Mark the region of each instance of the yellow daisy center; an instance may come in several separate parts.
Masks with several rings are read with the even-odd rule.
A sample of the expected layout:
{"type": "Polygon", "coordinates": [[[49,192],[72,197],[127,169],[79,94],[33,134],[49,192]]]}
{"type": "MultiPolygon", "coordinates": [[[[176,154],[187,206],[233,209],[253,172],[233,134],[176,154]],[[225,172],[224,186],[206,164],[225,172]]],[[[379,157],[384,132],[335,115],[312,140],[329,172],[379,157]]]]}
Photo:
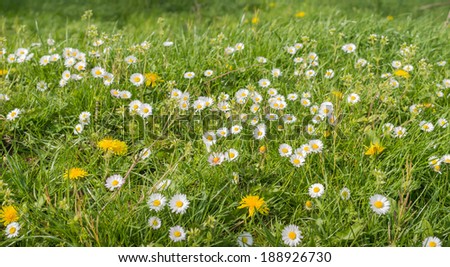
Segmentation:
{"type": "Polygon", "coordinates": [[[149,111],[149,109],[148,108],[144,108],[143,111],[144,113],[148,113],[149,111]]]}
{"type": "Polygon", "coordinates": [[[299,159],[295,159],[294,158],[293,163],[296,165],[300,164],[300,160],[299,159]]]}
{"type": "Polygon", "coordinates": [[[316,150],[317,149],[320,147],[316,144],[312,144],[312,148],[316,150]]]}
{"type": "Polygon", "coordinates": [[[153,203],[153,205],[157,207],[161,205],[161,201],[157,199],[158,200],[154,200],[153,203]]]}
{"type": "Polygon", "coordinates": [[[248,238],[246,237],[242,237],[242,241],[244,244],[248,244],[248,238]]]}
{"type": "Polygon", "coordinates": [[[288,234],[288,238],[292,240],[295,240],[297,236],[295,232],[289,232],[288,234]]]}
{"type": "Polygon", "coordinates": [[[175,205],[176,207],[181,208],[183,206],[183,202],[179,200],[177,201],[176,201],[175,205]]]}
{"type": "Polygon", "coordinates": [[[113,180],[111,184],[113,185],[111,186],[117,186],[119,183],[119,181],[115,180],[114,181],[113,180]]]}
{"type": "Polygon", "coordinates": [[[437,243],[433,241],[430,241],[429,243],[429,247],[436,247],[437,245],[437,243]]]}
{"type": "Polygon", "coordinates": [[[379,201],[375,201],[373,205],[378,209],[380,209],[384,207],[384,206],[383,202],[378,200],[379,201]]]}
{"type": "Polygon", "coordinates": [[[17,113],[15,112],[11,112],[11,117],[15,117],[17,113]]]}
{"type": "Polygon", "coordinates": [[[158,221],[156,220],[154,220],[152,224],[153,226],[157,226],[158,225],[158,221]]]}
{"type": "Polygon", "coordinates": [[[235,156],[235,154],[231,152],[230,151],[229,156],[230,158],[234,158],[235,156]]]}
{"type": "MultiPolygon", "coordinates": [[[[9,230],[10,235],[11,234],[14,234],[15,233],[17,229],[15,227],[11,227],[9,230]]],[[[431,245],[431,242],[430,243],[431,245]]]]}
{"type": "Polygon", "coordinates": [[[282,151],[284,153],[288,153],[288,149],[287,148],[283,148],[282,151]]]}
{"type": "Polygon", "coordinates": [[[314,193],[318,193],[320,190],[320,188],[318,187],[314,187],[314,190],[313,188],[314,193]]]}
{"type": "Polygon", "coordinates": [[[97,75],[101,75],[101,71],[100,70],[96,70],[95,74],[97,75]]]}
{"type": "Polygon", "coordinates": [[[178,238],[179,237],[181,236],[181,232],[179,231],[175,231],[174,234],[174,236],[178,238]]]}
{"type": "Polygon", "coordinates": [[[213,163],[217,163],[221,160],[220,159],[219,157],[215,157],[214,159],[213,157],[213,163]]]}
{"type": "Polygon", "coordinates": [[[141,78],[140,80],[140,77],[135,77],[134,80],[136,82],[140,82],[141,78]]]}
{"type": "Polygon", "coordinates": [[[135,110],[139,108],[139,105],[135,104],[134,106],[133,104],[133,109],[135,109],[135,110]]]}

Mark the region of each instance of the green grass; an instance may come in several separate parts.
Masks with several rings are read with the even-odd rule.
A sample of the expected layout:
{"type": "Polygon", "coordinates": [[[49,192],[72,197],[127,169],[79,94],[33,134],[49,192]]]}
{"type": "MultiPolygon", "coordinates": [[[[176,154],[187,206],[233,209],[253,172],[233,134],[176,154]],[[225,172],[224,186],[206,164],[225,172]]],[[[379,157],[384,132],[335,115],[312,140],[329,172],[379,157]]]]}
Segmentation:
{"type": "MultiPolygon", "coordinates": [[[[252,233],[255,246],[284,246],[280,232],[289,224],[298,225],[304,237],[300,246],[420,246],[427,236],[437,236],[445,247],[449,245],[450,225],[449,165],[443,162],[439,174],[428,165],[429,157],[450,154],[450,127],[441,128],[436,123],[439,118],[450,120],[449,89],[439,89],[437,85],[450,78],[448,66],[438,67],[436,62],[450,59],[449,28],[444,25],[449,7],[419,9],[432,1],[258,1],[124,1],[112,4],[106,1],[48,1],[44,2],[7,0],[0,3],[0,37],[5,37],[0,45],[8,51],[0,60],[0,69],[9,72],[0,76],[0,94],[8,94],[10,101],[0,101],[0,150],[2,157],[0,168],[0,206],[13,205],[19,212],[21,229],[18,237],[7,238],[1,225],[0,246],[236,246],[238,236],[245,231],[252,233]],[[191,103],[201,95],[218,99],[220,93],[228,93],[233,100],[236,91],[245,87],[265,97],[258,115],[263,123],[265,113],[292,114],[298,118],[294,124],[266,121],[268,137],[260,141],[252,139],[253,126],[244,121],[242,132],[217,141],[210,149],[218,152],[233,148],[241,153],[236,161],[210,166],[202,134],[238,123],[226,118],[224,113],[208,108],[200,112],[183,112],[169,95],[173,87],[191,93],[191,103]],[[65,67],[62,59],[46,66],[39,66],[39,59],[49,53],[48,37],[56,40],[54,53],[61,54],[66,46],[87,53],[86,77],[79,81],[70,80],[62,89],[58,84],[65,67]],[[176,193],[185,193],[191,204],[184,215],[173,214],[167,206],[160,212],[151,211],[146,203],[156,183],[169,178],[173,183],[162,193],[168,200],[176,193]],[[314,116],[299,102],[303,92],[310,92],[312,104],[332,101],[338,121],[334,126],[324,121],[316,125],[316,135],[310,135],[304,130],[314,116]],[[278,153],[278,146],[286,142],[295,149],[313,139],[320,139],[325,145],[322,153],[308,155],[305,164],[298,169],[278,153]],[[317,76],[312,79],[292,75],[299,68],[284,48],[297,42],[305,46],[295,54],[306,58],[311,51],[318,54],[317,76]],[[281,111],[270,110],[266,90],[257,84],[261,78],[268,78],[281,95],[298,92],[300,97],[281,111]],[[270,210],[268,215],[258,214],[249,218],[246,209],[238,209],[240,200],[248,194],[262,196],[270,210]],[[381,74],[394,72],[391,63],[395,59],[414,66],[410,79],[396,77],[400,84],[399,88],[391,88],[381,74]],[[125,155],[106,156],[96,145],[105,136],[125,141],[129,149],[125,155]],[[154,86],[134,86],[129,80],[132,73],[157,73],[163,81],[154,86]],[[145,120],[128,112],[129,101],[136,99],[152,105],[154,114],[145,120]],[[381,217],[371,210],[368,199],[375,194],[386,195],[391,205],[389,212],[381,217]],[[21,47],[29,48],[35,57],[24,64],[7,63],[6,56],[21,47]],[[106,87],[101,80],[93,78],[89,70],[99,65],[114,74],[114,84],[106,87]],[[121,189],[111,192],[104,187],[106,178],[114,174],[124,175],[130,173],[121,189]],[[172,243],[168,236],[169,228],[178,224],[188,232],[186,241],[172,243]],[[404,126],[409,133],[403,138],[395,138],[381,129],[385,123],[404,126]],[[91,121],[79,136],[72,133],[82,111],[90,111],[91,121]],[[89,173],[87,177],[74,181],[62,177],[70,167],[81,167],[89,173]],[[319,198],[311,199],[307,189],[314,183],[323,183],[326,192],[319,198]],[[386,149],[378,156],[363,155],[371,142],[380,142],[386,149]],[[114,88],[131,91],[131,100],[112,98],[109,91],[114,88]],[[149,158],[134,165],[134,158],[146,146],[153,152],[149,158]],[[152,231],[147,222],[151,216],[158,216],[163,223],[160,229],[152,231]],[[224,48],[243,42],[246,48],[231,55],[225,55],[224,48]],[[416,116],[408,110],[412,104],[432,104],[416,116]],[[407,58],[398,53],[402,46],[415,45],[415,53],[407,58]],[[14,107],[23,110],[18,119],[9,122],[5,117],[14,107]],[[432,122],[436,129],[430,133],[420,130],[419,123],[423,120],[432,122]],[[357,93],[362,100],[353,106],[346,102],[349,93],[357,93]],[[346,54],[340,48],[349,42],[357,46],[356,53],[346,54]],[[351,190],[351,198],[345,202],[338,194],[344,186],[351,190]],[[128,55],[135,55],[139,62],[129,67],[123,60],[128,55]],[[91,50],[103,51],[107,46],[111,49],[98,58],[88,55],[91,50]],[[46,81],[49,88],[42,93],[35,88],[38,81],[46,81]],[[354,67],[359,58],[365,58],[370,64],[362,68],[354,67]],[[135,45],[146,41],[151,45],[148,50],[136,49],[135,45]],[[190,80],[182,78],[186,71],[195,71],[196,77],[190,80]],[[335,70],[334,79],[324,79],[326,69],[335,70]],[[274,79],[270,71],[280,67],[283,75],[274,79]],[[93,10],[93,16],[86,20],[80,18],[86,10],[93,10]],[[97,38],[106,41],[99,49],[91,44],[97,38]],[[268,58],[267,64],[256,64],[257,55],[268,58]],[[204,77],[203,72],[208,69],[215,71],[213,77],[204,77]],[[305,209],[305,201],[313,201],[313,210],[305,209]],[[172,47],[164,47],[162,43],[168,40],[175,42],[172,47]],[[233,183],[233,173],[239,173],[239,183],[233,183]],[[370,34],[378,34],[377,41],[369,42],[370,34]],[[268,147],[265,154],[258,153],[261,145],[268,147]],[[301,19],[295,16],[299,10],[306,13],[301,19]],[[260,18],[257,24],[251,23],[254,16],[260,18]],[[388,42],[381,42],[381,36],[387,36],[388,42]],[[40,47],[30,47],[37,42],[43,43],[40,47]],[[343,98],[336,97],[336,92],[343,93],[343,98]]],[[[252,118],[251,101],[241,106],[231,99],[233,119],[245,112],[252,118]]]]}

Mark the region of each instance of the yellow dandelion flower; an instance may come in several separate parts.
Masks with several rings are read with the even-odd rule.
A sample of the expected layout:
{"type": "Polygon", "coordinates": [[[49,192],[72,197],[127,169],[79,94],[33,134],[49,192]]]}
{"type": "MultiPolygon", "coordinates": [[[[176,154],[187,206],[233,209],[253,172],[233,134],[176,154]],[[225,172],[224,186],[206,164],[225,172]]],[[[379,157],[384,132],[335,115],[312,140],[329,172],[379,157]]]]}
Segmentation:
{"type": "Polygon", "coordinates": [[[97,146],[103,150],[103,151],[112,153],[116,155],[122,155],[126,153],[127,151],[127,146],[125,142],[118,140],[109,138],[105,138],[98,142],[97,146]]]}
{"type": "Polygon", "coordinates": [[[0,211],[0,223],[2,223],[6,226],[11,223],[14,222],[18,221],[19,218],[18,213],[14,207],[12,206],[6,206],[1,208],[3,209],[1,210],[0,211]]]}
{"type": "Polygon", "coordinates": [[[264,146],[259,147],[259,152],[262,154],[266,152],[267,150],[266,146],[262,145],[264,146]]]}
{"type": "Polygon", "coordinates": [[[242,199],[240,203],[241,204],[238,208],[238,209],[247,208],[249,209],[249,216],[251,217],[255,214],[255,210],[264,215],[268,215],[269,209],[266,204],[264,200],[258,196],[247,195],[247,196],[242,199]]]}
{"type": "Polygon", "coordinates": [[[406,79],[410,77],[410,74],[407,72],[401,69],[399,69],[395,71],[394,74],[396,76],[406,78],[406,79]]]}
{"type": "Polygon", "coordinates": [[[0,76],[2,76],[8,73],[8,70],[4,69],[0,69],[0,76]]]}
{"type": "Polygon", "coordinates": [[[369,156],[381,154],[385,147],[382,146],[378,143],[374,143],[376,144],[371,143],[370,146],[365,153],[365,155],[371,155],[369,156]]]}
{"type": "Polygon", "coordinates": [[[146,73],[145,76],[145,82],[146,86],[150,86],[151,84],[151,87],[154,87],[158,84],[156,83],[164,82],[158,74],[154,73],[146,73]]]}
{"type": "Polygon", "coordinates": [[[296,13],[295,16],[295,17],[300,18],[301,18],[305,17],[306,13],[304,11],[300,11],[296,13]]]}
{"type": "Polygon", "coordinates": [[[339,91],[332,91],[332,94],[338,99],[342,99],[343,97],[343,93],[339,91]]]}
{"type": "Polygon", "coordinates": [[[252,16],[251,23],[254,24],[258,24],[260,20],[258,16],[254,16],[253,18],[252,16]]]}
{"type": "Polygon", "coordinates": [[[72,180],[76,180],[84,177],[88,175],[88,174],[84,169],[80,168],[71,168],[64,173],[64,178],[68,178],[72,180]]]}
{"type": "Polygon", "coordinates": [[[393,19],[395,18],[391,15],[389,15],[389,17],[388,15],[386,19],[389,21],[395,20],[393,19]]]}

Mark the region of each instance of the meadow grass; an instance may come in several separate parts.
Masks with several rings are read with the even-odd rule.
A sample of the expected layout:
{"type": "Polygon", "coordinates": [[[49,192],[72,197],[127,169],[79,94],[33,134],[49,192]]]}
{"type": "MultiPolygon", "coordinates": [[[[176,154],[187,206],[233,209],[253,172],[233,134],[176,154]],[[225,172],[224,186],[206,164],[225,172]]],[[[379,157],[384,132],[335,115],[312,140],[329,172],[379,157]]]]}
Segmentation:
{"type": "Polygon", "coordinates": [[[17,237],[0,236],[0,246],[238,246],[237,237],[244,232],[252,234],[254,246],[283,246],[282,231],[286,225],[296,224],[304,235],[299,246],[421,246],[425,238],[436,235],[447,247],[450,227],[449,165],[444,156],[450,154],[450,127],[440,127],[438,119],[450,119],[449,65],[440,66],[450,55],[446,7],[421,10],[424,1],[291,1],[126,1],[111,3],[104,1],[74,1],[69,5],[57,0],[40,4],[36,1],[23,1],[22,6],[13,1],[4,1],[0,22],[0,45],[6,52],[0,59],[0,94],[8,96],[8,101],[0,100],[1,147],[0,198],[2,207],[14,206],[21,228],[17,237]],[[224,152],[231,148],[239,152],[238,159],[213,166],[208,161],[210,153],[201,138],[205,132],[242,124],[241,133],[218,139],[210,148],[212,152],[224,152]],[[322,140],[323,152],[307,154],[304,165],[297,168],[279,153],[279,145],[287,143],[295,149],[312,140],[322,140]],[[190,204],[184,214],[175,214],[167,207],[157,213],[146,204],[150,196],[158,192],[169,199],[176,193],[186,194],[190,204]],[[64,58],[44,66],[39,65],[42,55],[62,54],[67,47],[86,53],[86,71],[64,66],[64,58]],[[312,105],[332,103],[334,124],[325,116],[313,124],[314,114],[299,101],[308,91],[312,105]],[[247,209],[239,209],[240,201],[248,195],[262,196],[270,211],[249,216],[247,209]],[[241,88],[260,93],[264,99],[258,112],[252,113],[250,96],[242,106],[234,94],[241,88]],[[298,93],[297,101],[286,100],[287,108],[277,110],[269,107],[268,88],[275,88],[280,96],[298,93]],[[105,153],[98,146],[98,141],[109,137],[126,142],[127,150],[124,154],[105,153]],[[386,196],[391,206],[386,215],[375,214],[368,201],[375,194],[386,196]],[[161,78],[152,85],[135,86],[129,79],[133,73],[155,73],[161,78]],[[153,114],[145,118],[128,111],[131,99],[152,105],[153,114]],[[8,63],[7,56],[19,48],[27,48],[35,57],[22,63],[8,63]],[[181,110],[177,99],[170,96],[174,87],[190,94],[189,111],[181,110]],[[105,85],[102,78],[94,78],[90,70],[98,65],[114,75],[113,84],[105,85]],[[266,125],[266,138],[255,140],[251,121],[255,116],[266,125]],[[185,228],[187,238],[179,243],[171,241],[168,230],[177,224],[185,228]],[[105,187],[106,179],[115,174],[126,177],[124,184],[112,192],[105,187]],[[214,104],[201,111],[194,111],[192,104],[200,96],[212,97],[214,104]],[[73,132],[83,111],[91,112],[90,121],[79,135],[73,132]],[[84,169],[89,175],[79,179],[63,178],[66,171],[76,167],[84,169]],[[312,198],[307,189],[316,182],[322,184],[326,190],[319,198],[312,198]],[[406,128],[407,134],[402,139],[384,128],[387,123],[406,128]],[[413,66],[413,70],[395,75],[394,59],[413,66]],[[80,80],[70,79],[65,86],[60,86],[61,75],[66,70],[82,76],[80,80]],[[230,112],[221,112],[216,105],[225,94],[229,95],[230,112]],[[128,90],[132,95],[129,100],[111,96],[110,89],[128,90]],[[226,55],[225,49],[239,43],[246,45],[241,51],[226,55]],[[385,148],[381,153],[365,155],[374,142],[385,148]],[[152,216],[160,217],[160,229],[152,229],[147,221],[152,216]],[[419,124],[423,121],[432,122],[434,130],[426,133],[419,124]],[[298,119],[292,124],[283,123],[282,115],[292,114],[298,119]],[[294,55],[287,53],[286,48],[297,43],[303,44],[294,55]],[[349,200],[341,199],[340,192],[345,186],[352,192],[349,200]],[[351,43],[356,45],[355,53],[344,53],[342,46],[351,43]],[[156,190],[155,185],[167,179],[172,183],[164,190],[156,190]],[[139,161],[138,156],[144,148],[150,148],[152,155],[139,161]],[[271,86],[263,89],[257,82],[264,78],[271,80],[271,86]],[[7,115],[16,108],[22,111],[16,119],[10,120],[7,115]],[[353,105],[346,100],[353,92],[361,98],[353,105]],[[317,66],[312,66],[308,58],[313,51],[318,57],[317,66]],[[279,114],[279,121],[267,121],[266,113],[279,114]],[[45,81],[49,88],[40,92],[36,87],[39,81],[45,81]],[[132,54],[138,61],[130,66],[124,59],[132,54]],[[273,68],[281,69],[281,77],[272,77],[273,68]],[[310,69],[316,72],[316,77],[307,78],[305,72],[310,69]],[[324,77],[330,68],[335,72],[331,80],[324,77]],[[196,74],[192,80],[182,76],[191,71],[196,74]],[[315,133],[306,132],[306,125],[314,125],[315,133]],[[431,156],[439,157],[439,163],[429,164],[431,156]],[[213,75],[207,78],[202,72],[213,69],[213,75]],[[268,63],[258,63],[257,56],[265,57],[268,63]],[[305,62],[296,64],[294,57],[302,57],[305,62]],[[241,121],[240,114],[247,114],[248,120],[241,121]],[[104,41],[99,47],[92,44],[97,40],[104,41]],[[173,46],[163,46],[165,41],[173,41],[173,46]],[[54,46],[47,43],[49,38],[56,40],[54,46]]]}

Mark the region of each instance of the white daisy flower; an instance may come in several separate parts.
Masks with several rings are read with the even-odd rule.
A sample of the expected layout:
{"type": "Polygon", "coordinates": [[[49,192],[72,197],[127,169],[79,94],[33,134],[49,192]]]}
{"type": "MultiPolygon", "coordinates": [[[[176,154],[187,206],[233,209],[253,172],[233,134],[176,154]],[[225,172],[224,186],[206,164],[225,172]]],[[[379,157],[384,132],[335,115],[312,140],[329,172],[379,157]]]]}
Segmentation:
{"type": "Polygon", "coordinates": [[[298,227],[299,226],[293,225],[287,225],[282,231],[281,236],[282,234],[282,239],[285,244],[291,247],[297,246],[301,241],[303,237],[301,232],[298,227]]]}
{"type": "Polygon", "coordinates": [[[208,162],[209,162],[211,166],[216,166],[222,164],[223,160],[224,162],[225,156],[224,157],[223,153],[214,152],[210,154],[208,158],[208,162]]]}
{"type": "Polygon", "coordinates": [[[243,50],[245,46],[244,45],[243,43],[237,43],[235,46],[235,50],[238,51],[239,51],[243,50]]]}
{"type": "Polygon", "coordinates": [[[306,132],[310,135],[314,135],[316,130],[315,129],[314,125],[308,124],[306,127],[306,132]]]}
{"type": "Polygon", "coordinates": [[[84,71],[86,67],[86,62],[82,61],[79,62],[74,65],[74,68],[79,71],[84,71]]]}
{"type": "Polygon", "coordinates": [[[405,65],[403,68],[404,71],[409,72],[413,71],[414,67],[411,65],[405,65]]]}
{"type": "Polygon", "coordinates": [[[39,81],[36,86],[37,90],[41,91],[42,92],[46,90],[47,90],[48,86],[46,82],[44,81],[39,81]]]}
{"type": "Polygon", "coordinates": [[[211,70],[207,70],[204,72],[204,76],[207,77],[209,77],[213,75],[213,71],[211,70]]]}
{"type": "Polygon", "coordinates": [[[370,204],[370,206],[374,212],[380,215],[386,214],[389,211],[390,207],[390,203],[386,197],[378,194],[375,195],[371,197],[369,202],[370,204]]]}
{"type": "Polygon", "coordinates": [[[273,113],[270,113],[266,114],[265,118],[269,121],[275,121],[279,119],[277,118],[279,118],[277,114],[273,113]]]}
{"type": "Polygon", "coordinates": [[[139,158],[142,160],[144,160],[148,158],[151,154],[151,152],[150,148],[145,148],[141,150],[139,154],[139,158]]]}
{"type": "Polygon", "coordinates": [[[258,63],[262,63],[263,64],[267,62],[267,59],[264,57],[259,56],[259,57],[256,58],[256,59],[258,63]]]}
{"type": "Polygon", "coordinates": [[[290,55],[294,55],[297,51],[297,50],[294,46],[290,46],[286,48],[287,53],[292,54],[290,55]]]}
{"type": "Polygon", "coordinates": [[[311,148],[311,152],[314,153],[321,153],[323,148],[323,144],[321,140],[311,140],[309,143],[309,147],[311,148]]]}
{"type": "Polygon", "coordinates": [[[155,230],[159,229],[161,226],[161,222],[160,218],[156,217],[157,216],[153,216],[149,218],[148,223],[151,228],[155,230]]]}
{"type": "Polygon", "coordinates": [[[393,128],[392,132],[392,136],[396,138],[401,138],[407,135],[407,131],[406,128],[399,126],[394,128],[393,128]]]}
{"type": "Polygon", "coordinates": [[[142,102],[138,100],[134,100],[130,102],[129,107],[129,112],[133,114],[134,114],[138,113],[142,104],[142,102]]]}
{"type": "Polygon", "coordinates": [[[175,88],[173,89],[172,90],[170,96],[172,98],[176,99],[180,99],[182,95],[182,94],[181,90],[175,88]]]}
{"type": "Polygon", "coordinates": [[[287,95],[287,99],[291,101],[294,101],[298,99],[298,94],[294,93],[289,94],[287,95]]]}
{"type": "Polygon", "coordinates": [[[206,105],[204,101],[200,99],[197,99],[197,100],[193,102],[192,106],[196,112],[204,110],[206,107],[206,105]]]}
{"type": "Polygon", "coordinates": [[[7,114],[7,120],[12,121],[13,121],[23,112],[19,109],[17,108],[13,110],[7,114]]]}
{"type": "Polygon", "coordinates": [[[131,92],[125,90],[123,91],[119,91],[119,97],[122,99],[130,99],[132,96],[131,92]]]}
{"type": "Polygon", "coordinates": [[[286,144],[281,144],[279,147],[278,151],[279,151],[280,156],[285,157],[289,157],[292,153],[292,147],[290,145],[286,144]]]}
{"type": "Polygon", "coordinates": [[[227,137],[229,133],[228,129],[225,127],[221,127],[223,128],[219,128],[216,132],[219,137],[227,137]]]}
{"type": "Polygon", "coordinates": [[[173,213],[180,214],[184,214],[189,206],[190,203],[185,194],[175,194],[171,199],[169,203],[170,208],[173,213]]]}
{"type": "Polygon", "coordinates": [[[442,245],[441,240],[439,238],[432,236],[425,238],[425,240],[423,242],[423,247],[441,247],[442,245]]]}
{"type": "Polygon", "coordinates": [[[17,222],[12,222],[6,226],[5,233],[6,237],[9,238],[17,237],[21,228],[19,223],[17,222]]]}
{"type": "Polygon", "coordinates": [[[348,43],[350,44],[346,44],[342,46],[342,50],[346,53],[354,53],[356,50],[356,45],[352,43],[348,43]]]}
{"type": "Polygon", "coordinates": [[[264,138],[266,135],[266,125],[261,123],[256,126],[253,132],[253,135],[256,140],[260,140],[264,138]]]}
{"type": "Polygon", "coordinates": [[[228,150],[225,154],[225,159],[228,161],[233,161],[237,159],[239,155],[239,152],[236,150],[232,148],[228,150]]]}
{"type": "Polygon", "coordinates": [[[202,137],[202,139],[203,141],[206,146],[210,146],[216,143],[216,136],[214,132],[212,131],[208,131],[207,133],[206,131],[202,137]]]}
{"type": "Polygon", "coordinates": [[[360,100],[360,98],[358,94],[354,93],[350,94],[347,98],[347,102],[351,104],[354,104],[359,102],[360,100]]]}
{"type": "Polygon", "coordinates": [[[77,124],[74,129],[74,134],[76,135],[81,134],[84,128],[83,124],[77,124]]]}
{"type": "Polygon", "coordinates": [[[135,64],[137,62],[137,58],[133,55],[129,55],[131,56],[127,56],[125,59],[125,62],[130,65],[133,64],[135,64]]]}
{"type": "Polygon", "coordinates": [[[238,125],[233,125],[231,128],[230,132],[234,135],[235,134],[239,134],[242,130],[242,126],[238,125]]]}
{"type": "Polygon", "coordinates": [[[295,167],[299,167],[303,165],[304,165],[305,159],[305,158],[297,154],[294,154],[290,156],[290,161],[295,167]]]}
{"type": "Polygon", "coordinates": [[[113,191],[118,188],[119,188],[123,185],[125,181],[121,175],[116,175],[118,174],[114,175],[113,175],[107,178],[105,183],[105,187],[111,191],[113,191]]]}
{"type": "Polygon", "coordinates": [[[226,47],[224,51],[226,55],[230,55],[234,53],[235,52],[235,48],[231,47],[226,47]]]}
{"type": "Polygon", "coordinates": [[[172,241],[177,242],[178,242],[182,241],[186,239],[186,234],[184,230],[181,226],[173,226],[175,227],[171,227],[169,231],[169,237],[172,241]]]}
{"type": "Polygon", "coordinates": [[[157,212],[163,209],[166,203],[166,199],[162,194],[158,193],[155,193],[151,194],[147,202],[148,205],[150,209],[155,211],[157,212]]]}
{"type": "Polygon", "coordinates": [[[71,74],[69,70],[65,70],[62,74],[62,79],[63,79],[67,81],[71,78],[71,74]]]}
{"type": "Polygon", "coordinates": [[[299,64],[303,62],[304,62],[304,58],[300,57],[295,57],[293,60],[295,64],[299,64]]]}
{"type": "Polygon", "coordinates": [[[302,106],[307,107],[309,107],[311,105],[311,101],[307,98],[301,98],[300,102],[302,106]]]}
{"type": "Polygon", "coordinates": [[[258,81],[259,86],[264,88],[268,88],[266,87],[270,86],[271,83],[270,82],[268,79],[262,79],[258,81]]]}
{"type": "Polygon", "coordinates": [[[398,69],[402,67],[402,62],[398,61],[400,60],[395,60],[393,61],[392,61],[391,65],[394,69],[398,69]]]}
{"type": "Polygon", "coordinates": [[[144,84],[145,79],[143,75],[139,73],[135,73],[130,76],[130,81],[133,85],[138,86],[140,86],[144,84]]]}
{"type": "Polygon", "coordinates": [[[419,125],[420,125],[422,131],[428,132],[432,132],[434,130],[434,126],[431,122],[421,121],[419,125]]]}
{"type": "Polygon", "coordinates": [[[282,74],[281,70],[277,68],[273,68],[271,72],[273,77],[277,78],[281,76],[282,74]]]}
{"type": "Polygon", "coordinates": [[[102,68],[98,66],[96,67],[94,67],[91,71],[92,76],[96,78],[102,78],[105,72],[106,71],[102,68]]]}
{"type": "Polygon", "coordinates": [[[172,181],[169,179],[164,179],[166,180],[162,180],[156,183],[152,188],[152,190],[160,191],[164,191],[165,190],[171,185],[172,181]]]}
{"type": "Polygon", "coordinates": [[[323,195],[324,191],[324,186],[322,184],[318,183],[311,185],[308,190],[309,194],[312,198],[317,198],[323,195]]]}
{"type": "Polygon", "coordinates": [[[297,50],[299,50],[303,48],[304,47],[302,43],[295,43],[294,46],[297,50]]]}
{"type": "Polygon", "coordinates": [[[324,76],[326,79],[330,79],[334,77],[334,71],[332,69],[328,69],[327,71],[326,69],[326,72],[324,76]]]}
{"type": "Polygon", "coordinates": [[[152,106],[148,104],[144,103],[139,106],[138,113],[142,118],[146,118],[151,115],[152,115],[152,106]]]}
{"type": "Polygon", "coordinates": [[[39,61],[39,63],[41,66],[45,66],[50,63],[50,56],[48,55],[44,55],[46,56],[42,56],[39,61]]]}
{"type": "Polygon", "coordinates": [[[439,120],[438,118],[437,124],[442,128],[447,128],[448,126],[448,121],[444,118],[440,118],[439,120]]]}
{"type": "Polygon", "coordinates": [[[394,125],[391,123],[385,123],[382,127],[383,131],[386,132],[390,132],[394,129],[394,125]]]}
{"type": "Polygon", "coordinates": [[[0,94],[0,101],[9,101],[10,99],[8,95],[4,94],[0,94]]]}
{"type": "Polygon", "coordinates": [[[314,70],[310,69],[305,71],[305,75],[308,79],[313,77],[316,76],[316,72],[314,70]]]}
{"type": "Polygon", "coordinates": [[[191,79],[195,77],[195,73],[193,72],[187,72],[184,74],[184,78],[189,79],[191,79]]]}
{"type": "Polygon", "coordinates": [[[446,164],[450,164],[450,154],[446,154],[445,156],[444,154],[440,160],[442,162],[446,164]]]}
{"type": "Polygon", "coordinates": [[[185,101],[180,101],[179,106],[181,110],[188,110],[189,108],[189,102],[185,101]]]}
{"type": "Polygon", "coordinates": [[[237,239],[238,245],[241,247],[248,247],[253,245],[253,238],[251,234],[247,232],[244,232],[240,234],[237,239]]]}
{"type": "Polygon", "coordinates": [[[340,193],[340,197],[344,200],[348,200],[349,199],[351,194],[349,189],[347,187],[343,187],[345,188],[341,189],[340,193]]]}

